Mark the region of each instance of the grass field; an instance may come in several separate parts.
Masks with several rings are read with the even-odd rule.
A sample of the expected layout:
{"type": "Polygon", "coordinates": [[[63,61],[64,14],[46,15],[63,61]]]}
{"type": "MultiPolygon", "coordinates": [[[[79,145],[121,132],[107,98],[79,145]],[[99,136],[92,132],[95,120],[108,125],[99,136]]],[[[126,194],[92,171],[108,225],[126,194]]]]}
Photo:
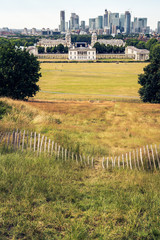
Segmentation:
{"type": "Polygon", "coordinates": [[[101,240],[143,240],[156,240],[160,239],[160,225],[159,221],[160,207],[160,189],[159,187],[160,177],[159,173],[154,173],[118,171],[110,172],[102,171],[98,171],[88,168],[79,168],[75,164],[58,162],[53,159],[43,157],[39,158],[34,157],[33,154],[17,153],[4,153],[0,155],[0,240],[7,240],[11,239],[24,240],[88,240],[92,239],[101,240]]]}
{"type": "Polygon", "coordinates": [[[41,92],[36,95],[35,99],[45,99],[49,100],[58,99],[95,99],[122,98],[129,98],[138,99],[139,97],[138,92],[139,86],[137,82],[138,80],[138,74],[142,73],[146,63],[118,63],[120,64],[112,63],[85,63],[87,64],[79,63],[73,63],[69,64],[65,63],[42,63],[41,66],[42,77],[39,83],[41,90],[41,92]]]}

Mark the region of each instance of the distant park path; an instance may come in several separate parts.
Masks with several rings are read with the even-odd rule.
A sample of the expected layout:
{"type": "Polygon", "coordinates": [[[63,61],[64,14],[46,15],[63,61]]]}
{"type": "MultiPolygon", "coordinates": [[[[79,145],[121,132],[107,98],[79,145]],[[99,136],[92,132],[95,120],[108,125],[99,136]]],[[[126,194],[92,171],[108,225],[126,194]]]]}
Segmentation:
{"type": "Polygon", "coordinates": [[[117,95],[103,94],[86,94],[72,93],[67,93],[59,92],[45,91],[41,90],[40,92],[45,93],[57,94],[72,95],[90,95],[97,96],[112,97],[127,98],[135,99],[139,99],[139,97],[135,96],[131,96],[117,95]]]}

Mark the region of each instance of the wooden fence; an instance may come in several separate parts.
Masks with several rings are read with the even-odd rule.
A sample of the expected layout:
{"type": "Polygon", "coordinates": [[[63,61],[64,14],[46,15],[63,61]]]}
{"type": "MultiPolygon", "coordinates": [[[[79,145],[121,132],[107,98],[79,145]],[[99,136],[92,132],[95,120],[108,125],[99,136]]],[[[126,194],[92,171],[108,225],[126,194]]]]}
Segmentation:
{"type": "Polygon", "coordinates": [[[32,151],[34,153],[38,156],[44,154],[51,157],[54,156],[58,160],[66,161],[70,160],[74,161],[78,164],[82,164],[85,166],[97,167],[100,163],[103,169],[111,170],[116,168],[120,169],[141,170],[150,170],[154,171],[160,169],[160,146],[154,145],[148,145],[143,147],[121,155],[117,156],[113,156],[100,158],[96,158],[92,156],[86,156],[83,154],[75,153],[71,150],[63,147],[53,141],[45,136],[34,132],[29,133],[29,132],[24,130],[23,132],[18,130],[11,132],[5,132],[7,133],[1,132],[0,135],[0,144],[7,148],[10,148],[14,150],[28,151],[32,151]]]}
{"type": "Polygon", "coordinates": [[[82,164],[86,166],[90,166],[94,167],[95,162],[93,157],[87,156],[87,157],[78,153],[74,153],[72,150],[64,148],[55,142],[43,135],[33,132],[29,133],[29,132],[24,130],[23,132],[17,130],[17,131],[3,133],[2,131],[0,134],[0,144],[4,146],[4,147],[8,149],[10,148],[13,150],[30,151],[34,153],[38,156],[42,155],[40,154],[44,154],[49,157],[55,156],[54,157],[58,160],[66,161],[70,160],[74,161],[78,164],[82,164]]]}

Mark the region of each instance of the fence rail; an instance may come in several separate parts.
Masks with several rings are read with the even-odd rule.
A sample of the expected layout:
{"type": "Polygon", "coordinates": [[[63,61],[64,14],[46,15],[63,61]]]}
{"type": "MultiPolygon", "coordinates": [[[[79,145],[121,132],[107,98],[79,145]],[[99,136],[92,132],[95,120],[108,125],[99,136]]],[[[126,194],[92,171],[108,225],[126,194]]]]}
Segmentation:
{"type": "Polygon", "coordinates": [[[85,166],[97,167],[100,166],[104,169],[110,170],[116,168],[120,169],[141,170],[152,170],[150,171],[160,170],[160,145],[148,145],[121,155],[117,156],[112,156],[108,157],[98,158],[91,156],[85,156],[84,154],[74,153],[71,149],[67,149],[61,146],[47,137],[39,133],[33,132],[29,133],[28,131],[21,131],[17,130],[12,132],[0,132],[0,144],[7,148],[10,148],[14,150],[28,151],[32,151],[38,156],[44,154],[51,157],[54,155],[57,160],[67,161],[69,160],[74,161],[78,164],[82,164],[85,166]]]}

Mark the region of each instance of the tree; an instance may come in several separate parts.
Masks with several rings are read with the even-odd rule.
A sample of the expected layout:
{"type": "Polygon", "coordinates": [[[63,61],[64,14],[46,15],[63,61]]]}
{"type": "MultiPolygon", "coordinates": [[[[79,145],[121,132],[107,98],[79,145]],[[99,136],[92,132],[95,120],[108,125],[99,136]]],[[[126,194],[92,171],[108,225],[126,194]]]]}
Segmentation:
{"type": "Polygon", "coordinates": [[[157,39],[153,38],[151,38],[151,39],[147,41],[146,46],[147,49],[150,50],[151,50],[152,46],[153,45],[157,43],[159,41],[157,39]]]}
{"type": "Polygon", "coordinates": [[[141,98],[143,102],[160,103],[160,44],[158,44],[154,46],[150,54],[151,63],[144,68],[144,74],[139,75],[139,78],[138,83],[143,87],[139,89],[139,93],[141,98]]]}
{"type": "Polygon", "coordinates": [[[38,52],[39,54],[43,54],[45,50],[45,48],[44,47],[38,46],[38,52]]]}
{"type": "Polygon", "coordinates": [[[59,44],[57,47],[57,51],[60,53],[64,53],[64,45],[63,44],[59,44]]]}
{"type": "Polygon", "coordinates": [[[19,99],[23,100],[28,98],[29,97],[33,97],[39,90],[39,86],[36,84],[41,76],[41,73],[39,73],[40,69],[40,64],[37,60],[37,59],[33,54],[31,55],[25,50],[23,51],[14,47],[14,46],[9,43],[4,45],[0,47],[0,96],[4,96],[9,97],[15,99],[19,99]]]}

